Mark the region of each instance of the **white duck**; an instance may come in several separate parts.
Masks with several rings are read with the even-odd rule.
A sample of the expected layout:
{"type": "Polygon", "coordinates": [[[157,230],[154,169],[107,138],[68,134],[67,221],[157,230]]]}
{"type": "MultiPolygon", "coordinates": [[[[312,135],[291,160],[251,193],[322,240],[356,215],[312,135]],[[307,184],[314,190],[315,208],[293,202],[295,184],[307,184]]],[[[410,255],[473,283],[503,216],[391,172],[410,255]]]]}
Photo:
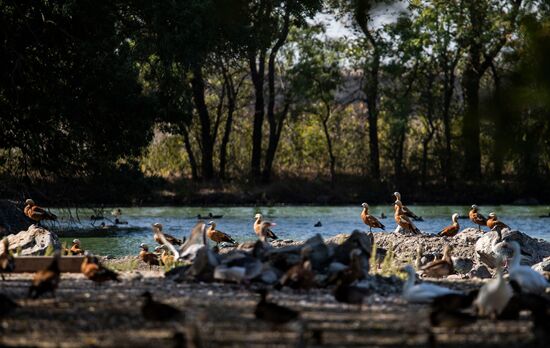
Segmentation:
{"type": "Polygon", "coordinates": [[[494,318],[502,312],[513,295],[513,291],[510,285],[503,279],[502,272],[502,257],[498,256],[497,259],[497,277],[488,281],[488,282],[483,285],[479,291],[478,295],[474,302],[474,305],[477,310],[478,315],[483,316],[490,316],[494,318]]]}
{"type": "Polygon", "coordinates": [[[415,282],[416,274],[414,269],[410,264],[401,269],[409,275],[404,285],[403,290],[403,296],[408,302],[415,303],[430,303],[436,297],[449,294],[459,294],[460,292],[447,288],[432,284],[426,283],[414,284],[415,282]]]}
{"type": "Polygon", "coordinates": [[[511,241],[506,244],[513,250],[513,256],[509,268],[510,279],[516,281],[521,288],[522,292],[539,294],[544,293],[549,284],[543,275],[534,270],[528,266],[520,264],[521,254],[520,244],[515,241],[511,241]]]}

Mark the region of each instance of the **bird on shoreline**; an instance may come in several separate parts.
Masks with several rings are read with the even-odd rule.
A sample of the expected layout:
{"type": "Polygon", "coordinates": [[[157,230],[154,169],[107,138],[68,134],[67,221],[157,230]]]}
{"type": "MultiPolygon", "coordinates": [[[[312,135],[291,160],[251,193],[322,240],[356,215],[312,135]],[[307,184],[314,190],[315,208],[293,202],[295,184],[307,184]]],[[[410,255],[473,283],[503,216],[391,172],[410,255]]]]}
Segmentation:
{"type": "Polygon", "coordinates": [[[237,244],[233,238],[226,233],[222,232],[223,231],[216,230],[216,224],[213,220],[208,223],[209,226],[206,232],[208,238],[216,243],[216,247],[220,243],[225,242],[230,243],[234,245],[237,244]]]}
{"type": "Polygon", "coordinates": [[[159,223],[154,223],[152,226],[154,235],[154,239],[157,243],[161,245],[163,244],[160,236],[161,232],[169,243],[170,242],[173,246],[174,245],[180,246],[181,245],[186,241],[184,240],[177,239],[177,238],[163,232],[163,225],[159,223]]]}
{"type": "Polygon", "coordinates": [[[498,220],[497,215],[493,212],[489,213],[489,217],[486,222],[487,227],[492,230],[494,229],[498,229],[500,230],[505,228],[509,229],[509,226],[502,222],[498,220]]]}
{"type": "Polygon", "coordinates": [[[361,218],[364,223],[369,226],[369,232],[372,232],[372,228],[380,228],[385,231],[385,226],[374,216],[373,215],[369,215],[369,207],[367,203],[362,203],[363,210],[362,210],[361,214],[361,218]]]}
{"type": "Polygon", "coordinates": [[[85,251],[82,249],[81,248],[81,243],[79,239],[74,239],[72,243],[72,245],[69,251],[72,255],[84,255],[85,251]]]}
{"type": "Polygon", "coordinates": [[[442,259],[433,261],[421,268],[422,272],[422,276],[439,278],[447,276],[454,273],[454,267],[453,262],[451,257],[452,249],[451,245],[445,245],[442,259]]]}
{"type": "Polygon", "coordinates": [[[148,290],[141,295],[144,299],[141,309],[142,316],[149,321],[168,321],[177,318],[185,319],[183,313],[178,309],[170,305],[160,302],[154,300],[151,293],[148,290]]]}
{"type": "Polygon", "coordinates": [[[490,280],[482,286],[474,302],[474,306],[476,309],[478,315],[483,316],[487,316],[495,318],[502,312],[507,305],[513,294],[513,291],[510,285],[504,279],[502,273],[502,258],[498,257],[497,260],[497,277],[490,280]]]}
{"type": "Polygon", "coordinates": [[[458,215],[459,214],[455,213],[452,216],[452,224],[446,227],[438,233],[438,236],[454,237],[459,231],[460,225],[459,227],[458,219],[458,215]]]}
{"type": "Polygon", "coordinates": [[[483,215],[478,212],[478,208],[479,209],[477,205],[473,204],[470,211],[469,212],[469,218],[473,223],[478,225],[479,231],[480,232],[482,232],[481,226],[487,226],[487,220],[483,215]]]}
{"type": "MultiPolygon", "coordinates": [[[[402,204],[402,209],[404,214],[410,218],[414,219],[416,221],[423,221],[422,217],[417,216],[415,213],[410,210],[407,206],[403,205],[402,204]]],[[[401,194],[398,192],[394,192],[393,195],[395,198],[395,202],[399,201],[402,202],[401,198],[401,194]]]]}
{"type": "Polygon", "coordinates": [[[411,265],[407,265],[400,270],[407,273],[408,277],[404,284],[402,294],[407,301],[413,303],[430,303],[437,297],[450,294],[459,294],[460,292],[444,287],[432,284],[426,283],[415,284],[416,274],[414,269],[411,265]]]}
{"type": "Polygon", "coordinates": [[[3,251],[0,255],[0,273],[3,281],[4,279],[5,281],[4,273],[10,273],[14,271],[15,267],[15,262],[14,257],[10,254],[9,249],[9,242],[7,237],[5,237],[2,241],[3,247],[3,251]]]}
{"type": "Polygon", "coordinates": [[[98,259],[87,253],[86,253],[83,261],[81,265],[81,272],[90,280],[96,283],[102,283],[111,280],[116,281],[120,281],[117,273],[101,265],[98,259]]]}
{"type": "Polygon", "coordinates": [[[158,266],[160,265],[158,257],[155,253],[149,252],[148,245],[141,243],[140,245],[140,249],[139,258],[144,262],[149,265],[151,270],[152,265],[153,266],[158,266]]]}
{"type": "Polygon", "coordinates": [[[276,226],[276,223],[273,223],[269,221],[262,221],[262,217],[261,214],[256,214],[256,221],[254,224],[254,228],[255,232],[259,239],[265,242],[268,238],[274,240],[278,239],[278,237],[271,231],[270,227],[276,226]]]}
{"type": "Polygon", "coordinates": [[[28,199],[25,201],[24,214],[31,219],[37,222],[44,220],[49,220],[53,221],[57,220],[57,216],[47,211],[43,208],[36,205],[32,199],[28,199]]]}
{"type": "Polygon", "coordinates": [[[404,212],[402,208],[403,206],[401,202],[402,201],[397,200],[395,203],[395,211],[394,218],[398,226],[399,226],[405,230],[410,232],[414,234],[421,234],[420,230],[415,226],[409,218],[404,212]]]}
{"type": "Polygon", "coordinates": [[[59,284],[60,280],[60,273],[59,264],[60,252],[56,251],[54,255],[52,263],[45,269],[38,271],[34,276],[31,283],[28,293],[29,298],[35,299],[48,292],[52,294],[53,297],[55,297],[55,292],[59,284]]]}
{"type": "Polygon", "coordinates": [[[524,293],[543,294],[548,286],[550,285],[544,276],[531,268],[531,267],[520,264],[521,254],[521,249],[519,243],[515,241],[509,241],[505,246],[510,247],[513,252],[513,256],[509,268],[509,272],[510,280],[516,281],[524,293]]]}

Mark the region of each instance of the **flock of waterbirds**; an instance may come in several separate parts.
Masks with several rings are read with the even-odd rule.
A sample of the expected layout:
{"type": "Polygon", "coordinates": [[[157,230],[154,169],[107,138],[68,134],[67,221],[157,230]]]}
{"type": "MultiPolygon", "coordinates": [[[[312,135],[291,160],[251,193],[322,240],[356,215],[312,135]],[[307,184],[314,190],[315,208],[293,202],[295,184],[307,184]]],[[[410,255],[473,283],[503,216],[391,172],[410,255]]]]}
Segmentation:
{"type": "MultiPolygon", "coordinates": [[[[256,318],[278,325],[299,319],[300,313],[294,310],[269,301],[269,291],[288,287],[302,291],[322,287],[330,287],[336,301],[351,304],[361,304],[372,291],[368,286],[368,264],[373,244],[373,235],[355,231],[345,242],[335,247],[328,247],[318,235],[301,246],[273,248],[268,241],[278,239],[271,229],[276,223],[265,220],[261,214],[256,214],[253,229],[258,241],[238,244],[227,234],[217,229],[214,221],[197,223],[188,238],[179,239],[163,232],[162,224],[153,223],[153,239],[158,245],[153,253],[145,243],[140,245],[139,259],[150,266],[166,266],[166,277],[175,281],[217,281],[241,283],[256,290],[260,297],[254,312],[256,318]],[[220,252],[219,243],[228,243],[236,247],[227,252],[220,252]],[[217,244],[213,247],[209,247],[208,238],[217,244]]],[[[402,298],[410,303],[431,304],[430,322],[434,326],[454,328],[472,324],[480,318],[515,320],[519,318],[523,311],[530,311],[536,338],[545,340],[550,331],[550,302],[546,293],[549,286],[546,277],[527,266],[521,265],[521,246],[515,241],[505,241],[501,238],[491,245],[498,258],[496,276],[478,289],[467,293],[426,282],[416,283],[417,271],[424,277],[440,278],[454,273],[451,246],[445,245],[442,257],[422,265],[419,254],[415,267],[407,265],[400,270],[408,275],[402,289],[402,298]],[[511,262],[505,262],[511,251],[511,262]],[[504,267],[509,275],[504,277],[504,267]]],[[[103,266],[98,258],[83,250],[79,240],[74,240],[70,249],[56,251],[51,264],[34,275],[28,293],[29,299],[35,299],[49,293],[54,297],[60,281],[59,259],[62,254],[85,255],[80,271],[86,278],[96,283],[120,280],[117,273],[103,266]]],[[[154,300],[150,291],[142,294],[142,315],[146,320],[159,321],[185,319],[184,311],[154,300]]],[[[400,194],[395,192],[395,221],[404,233],[420,234],[413,221],[420,218],[402,203],[400,194]]],[[[500,234],[507,227],[493,212],[486,218],[480,214],[477,206],[473,205],[469,215],[470,220],[479,226],[486,226],[500,234]]],[[[0,271],[3,277],[14,270],[15,259],[9,249],[8,239],[3,238],[3,252],[0,256],[0,271]]],[[[26,215],[37,222],[46,219],[55,219],[55,215],[27,200],[26,215]]],[[[362,203],[361,219],[370,228],[386,229],[378,219],[369,213],[368,203],[362,203]]],[[[5,295],[0,294],[0,314],[7,315],[17,309],[18,304],[5,295]]],[[[440,230],[439,237],[452,237],[459,233],[458,214],[452,214],[452,225],[440,230]]]]}

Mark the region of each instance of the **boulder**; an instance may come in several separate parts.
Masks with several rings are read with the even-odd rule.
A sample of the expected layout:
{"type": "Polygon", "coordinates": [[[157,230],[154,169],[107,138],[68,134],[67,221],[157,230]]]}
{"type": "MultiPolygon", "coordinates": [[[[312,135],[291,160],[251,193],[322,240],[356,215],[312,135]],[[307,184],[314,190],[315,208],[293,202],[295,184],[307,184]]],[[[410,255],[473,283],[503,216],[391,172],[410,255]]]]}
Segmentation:
{"type": "Polygon", "coordinates": [[[544,260],[532,266],[532,270],[533,269],[538,272],[542,273],[543,272],[550,272],[550,257],[546,257],[544,260]]]}
{"type": "Polygon", "coordinates": [[[304,246],[308,246],[312,248],[312,252],[309,257],[312,265],[313,269],[319,271],[324,269],[329,264],[330,260],[330,250],[324,241],[320,234],[316,234],[315,236],[307,240],[304,244],[304,246]]]}
{"type": "Polygon", "coordinates": [[[11,234],[26,230],[33,224],[33,221],[24,215],[23,210],[24,207],[23,204],[8,200],[3,200],[3,198],[0,202],[0,237],[11,234]]]}
{"type": "Polygon", "coordinates": [[[467,274],[472,269],[474,264],[473,260],[472,260],[468,258],[462,258],[452,257],[454,268],[457,273],[463,274],[467,274]]]}
{"type": "Polygon", "coordinates": [[[478,239],[484,235],[484,232],[480,232],[477,228],[465,228],[457,234],[454,238],[465,243],[469,245],[474,245],[477,241],[478,239]]]}
{"type": "MultiPolygon", "coordinates": [[[[507,229],[503,229],[501,232],[503,241],[516,241],[520,244],[523,258],[522,259],[522,264],[531,265],[540,262],[546,257],[550,256],[550,243],[544,240],[533,238],[519,231],[514,231],[507,229]]],[[[478,239],[475,245],[475,259],[477,263],[481,262],[491,268],[496,268],[496,257],[492,250],[492,243],[498,239],[498,235],[496,231],[492,231],[487,233],[486,233],[478,239]]]]}
{"type": "Polygon", "coordinates": [[[478,265],[472,269],[468,274],[470,278],[476,278],[485,279],[492,278],[492,274],[489,272],[488,268],[484,265],[478,265]]]}
{"type": "Polygon", "coordinates": [[[355,249],[360,249],[365,257],[367,264],[363,266],[367,269],[369,269],[368,262],[368,258],[370,257],[372,249],[372,242],[373,238],[372,234],[368,234],[355,230],[348,238],[339,245],[335,247],[334,252],[333,261],[338,262],[345,264],[349,264],[351,251],[355,249]]]}
{"type": "MultiPolygon", "coordinates": [[[[44,255],[48,247],[52,245],[54,249],[61,249],[61,244],[57,235],[56,234],[36,225],[31,225],[26,231],[22,231],[16,234],[9,235],[7,236],[9,243],[9,249],[22,256],[29,255],[44,255]]],[[[4,248],[1,245],[0,248],[4,248]]]]}

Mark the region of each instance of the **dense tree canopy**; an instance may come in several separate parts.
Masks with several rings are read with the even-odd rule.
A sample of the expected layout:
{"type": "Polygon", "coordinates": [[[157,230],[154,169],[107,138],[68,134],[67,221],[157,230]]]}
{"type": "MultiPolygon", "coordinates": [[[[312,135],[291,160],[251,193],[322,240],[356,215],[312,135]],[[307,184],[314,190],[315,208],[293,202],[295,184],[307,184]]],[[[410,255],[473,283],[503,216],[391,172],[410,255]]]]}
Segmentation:
{"type": "Polygon", "coordinates": [[[247,180],[267,182],[283,176],[327,177],[334,187],[343,176],[366,177],[371,183],[414,186],[453,185],[498,179],[534,191],[537,180],[550,174],[550,108],[549,47],[550,9],[544,0],[431,0],[427,1],[307,0],[215,0],[167,1],[118,0],[114,1],[3,1],[0,7],[2,38],[0,42],[0,164],[3,172],[31,177],[92,176],[124,164],[134,166],[147,176],[180,176],[200,180],[247,180]],[[346,25],[351,35],[327,35],[326,22],[346,25]]]}

